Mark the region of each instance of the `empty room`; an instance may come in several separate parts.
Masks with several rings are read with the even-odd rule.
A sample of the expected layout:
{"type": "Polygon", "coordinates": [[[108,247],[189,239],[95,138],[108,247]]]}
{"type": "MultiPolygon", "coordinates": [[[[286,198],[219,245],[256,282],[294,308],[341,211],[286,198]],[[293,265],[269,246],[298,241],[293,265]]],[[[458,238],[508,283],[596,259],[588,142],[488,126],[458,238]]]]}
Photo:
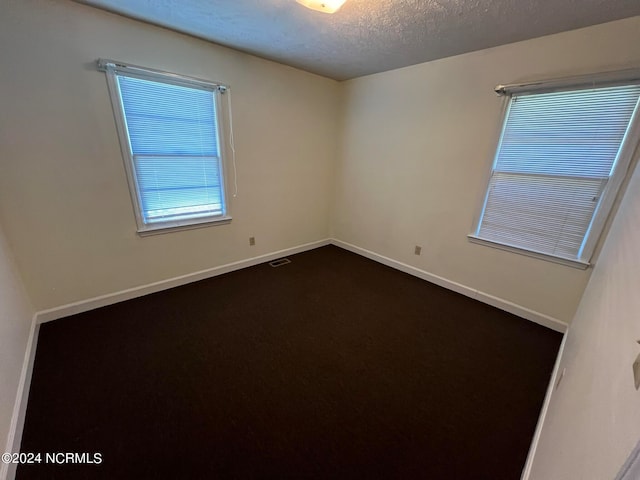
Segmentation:
{"type": "Polygon", "coordinates": [[[0,401],[1,479],[184,479],[333,478],[520,480],[638,480],[640,473],[640,173],[640,7],[638,0],[529,1],[491,0],[1,0],[0,7],[0,401]]]}

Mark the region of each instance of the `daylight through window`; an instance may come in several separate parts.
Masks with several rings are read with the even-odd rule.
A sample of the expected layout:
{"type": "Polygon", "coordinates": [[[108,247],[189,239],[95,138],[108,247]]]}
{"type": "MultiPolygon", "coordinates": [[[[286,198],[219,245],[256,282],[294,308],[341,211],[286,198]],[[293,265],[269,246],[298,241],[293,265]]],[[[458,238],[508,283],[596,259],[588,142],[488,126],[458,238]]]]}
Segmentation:
{"type": "Polygon", "coordinates": [[[620,85],[598,88],[586,88],[545,93],[524,93],[511,95],[481,215],[472,239],[580,264],[587,265],[629,164],[638,139],[637,122],[640,85],[620,85]]]}
{"type": "Polygon", "coordinates": [[[220,89],[218,85],[177,76],[123,66],[113,63],[106,66],[128,174],[140,232],[177,227],[229,219],[226,208],[218,108],[220,89]]]}

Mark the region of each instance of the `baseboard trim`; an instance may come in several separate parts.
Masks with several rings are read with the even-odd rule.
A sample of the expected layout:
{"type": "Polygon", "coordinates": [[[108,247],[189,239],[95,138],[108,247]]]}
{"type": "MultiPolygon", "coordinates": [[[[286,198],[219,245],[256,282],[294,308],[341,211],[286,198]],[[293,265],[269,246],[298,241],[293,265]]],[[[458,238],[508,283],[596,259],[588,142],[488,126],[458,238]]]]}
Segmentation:
{"type": "Polygon", "coordinates": [[[477,300],[536,323],[561,333],[565,332],[568,327],[566,323],[547,315],[517,304],[434,274],[418,268],[395,260],[380,254],[337,239],[333,238],[330,243],[370,259],[456,292],[477,300]]]}
{"type": "Polygon", "coordinates": [[[303,252],[331,244],[451,290],[495,307],[534,322],[562,333],[566,332],[567,324],[559,320],[544,314],[451,280],[445,278],[338,239],[332,238],[309,243],[286,249],[215,267],[104,295],[36,312],[36,323],[39,324],[102,307],[186,284],[220,275],[266,262],[285,256],[303,252]]]}
{"type": "Polygon", "coordinates": [[[249,267],[277,259],[289,255],[293,255],[331,244],[330,239],[325,239],[277,251],[224,265],[218,266],[140,286],[135,287],[113,293],[95,297],[88,299],[37,312],[36,317],[38,324],[80,313],[168,289],[249,267]]]}
{"type": "Polygon", "coordinates": [[[558,378],[563,357],[566,341],[569,334],[569,327],[564,334],[558,353],[547,389],[534,434],[522,474],[521,480],[529,480],[530,475],[540,439],[553,393],[560,379],[558,378]]]}
{"type": "Polygon", "coordinates": [[[640,441],[639,441],[628,457],[615,478],[615,480],[632,480],[640,478],[640,441]]]}
{"type": "MultiPolygon", "coordinates": [[[[317,241],[227,264],[89,299],[37,312],[33,317],[28,340],[6,447],[6,451],[18,452],[22,436],[40,324],[79,313],[220,275],[331,244],[469,297],[565,334],[556,361],[521,480],[528,480],[540,436],[557,378],[568,330],[567,324],[544,314],[412,266],[346,242],[334,238],[317,241]]],[[[15,476],[16,465],[0,464],[0,480],[12,480],[15,476]]]]}
{"type": "Polygon", "coordinates": [[[511,302],[439,276],[379,254],[334,238],[330,243],[334,245],[409,274],[490,305],[564,334],[547,389],[525,465],[522,473],[521,480],[529,480],[533,463],[551,400],[558,378],[566,342],[569,332],[569,326],[565,323],[552,317],[511,302]]]}
{"type": "MultiPolygon", "coordinates": [[[[36,348],[40,324],[127,300],[209,278],[288,256],[325,246],[331,243],[330,239],[324,239],[235,262],[144,285],[37,312],[33,316],[15,401],[9,432],[7,437],[6,452],[19,452],[23,430],[35,357],[36,348]]],[[[16,474],[16,465],[0,463],[0,480],[12,480],[16,474]]]]}
{"type": "MultiPolygon", "coordinates": [[[[34,363],[37,342],[39,330],[39,325],[37,322],[37,314],[33,315],[26,348],[12,415],[5,452],[19,452],[23,430],[34,363]]],[[[10,480],[15,478],[17,465],[0,463],[0,479],[5,480],[10,480]]]]}

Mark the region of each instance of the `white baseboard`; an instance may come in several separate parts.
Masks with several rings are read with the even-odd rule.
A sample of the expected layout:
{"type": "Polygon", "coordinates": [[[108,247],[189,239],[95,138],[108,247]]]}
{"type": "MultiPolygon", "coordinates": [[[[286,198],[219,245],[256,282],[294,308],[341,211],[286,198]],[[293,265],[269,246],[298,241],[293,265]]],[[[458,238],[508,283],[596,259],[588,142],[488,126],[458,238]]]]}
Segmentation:
{"type": "Polygon", "coordinates": [[[615,478],[615,480],[637,480],[640,476],[640,441],[639,441],[621,468],[619,472],[615,478]]]}
{"type": "Polygon", "coordinates": [[[559,332],[564,333],[568,327],[566,323],[544,314],[462,284],[431,273],[413,266],[400,262],[374,252],[337,239],[331,239],[331,244],[340,247],[378,262],[456,292],[477,300],[559,332]]]}
{"type": "Polygon", "coordinates": [[[42,323],[80,313],[168,289],[231,272],[280,258],[288,255],[292,255],[324,246],[330,244],[330,239],[325,239],[270,253],[231,263],[163,280],[88,299],[37,312],[37,323],[42,323]]]}
{"type": "Polygon", "coordinates": [[[569,328],[567,328],[562,340],[547,389],[534,434],[522,474],[521,480],[529,480],[533,463],[546,417],[553,393],[560,380],[559,375],[561,365],[566,341],[569,334],[569,328]]]}
{"type": "MultiPolygon", "coordinates": [[[[37,314],[35,314],[32,319],[29,336],[27,342],[25,353],[14,406],[6,447],[4,452],[19,452],[22,436],[26,411],[35,356],[37,340],[39,331],[39,326],[37,322],[37,314]]],[[[11,480],[15,477],[17,465],[0,463],[0,479],[5,480],[11,480]]]]}
{"type": "Polygon", "coordinates": [[[337,239],[326,239],[294,247],[207,269],[104,295],[37,312],[36,315],[37,323],[42,323],[91,310],[160,291],[194,282],[273,260],[288,255],[299,253],[332,244],[417,277],[529,320],[559,332],[564,332],[567,328],[567,324],[557,319],[506,300],[420,269],[337,239]]]}
{"type": "MultiPolygon", "coordinates": [[[[37,312],[33,317],[26,349],[5,451],[10,452],[19,452],[23,431],[32,373],[40,324],[46,322],[91,310],[160,291],[220,275],[280,258],[321,247],[330,244],[330,239],[325,239],[231,263],[144,285],[37,312]]],[[[0,480],[12,480],[16,473],[16,465],[8,465],[0,462],[0,480]]]]}
{"type": "Polygon", "coordinates": [[[569,328],[566,323],[549,316],[514,303],[444,278],[376,253],[336,239],[332,239],[331,244],[345,249],[404,272],[490,305],[564,334],[550,379],[530,448],[522,475],[520,480],[529,480],[531,470],[543,427],[554,390],[559,379],[559,373],[569,328]]]}
{"type": "MultiPolygon", "coordinates": [[[[560,332],[566,332],[567,327],[565,323],[546,315],[417,268],[337,239],[326,239],[286,249],[152,283],[37,312],[33,318],[15,403],[6,450],[15,452],[19,451],[23,429],[39,329],[39,324],[153,293],[238,270],[286,256],[295,254],[332,244],[396,269],[472,298],[560,332]]],[[[527,480],[541,431],[557,376],[565,340],[565,334],[545,399],[523,475],[521,480],[527,480]]],[[[15,465],[0,464],[0,480],[12,480],[15,475],[15,465]]]]}

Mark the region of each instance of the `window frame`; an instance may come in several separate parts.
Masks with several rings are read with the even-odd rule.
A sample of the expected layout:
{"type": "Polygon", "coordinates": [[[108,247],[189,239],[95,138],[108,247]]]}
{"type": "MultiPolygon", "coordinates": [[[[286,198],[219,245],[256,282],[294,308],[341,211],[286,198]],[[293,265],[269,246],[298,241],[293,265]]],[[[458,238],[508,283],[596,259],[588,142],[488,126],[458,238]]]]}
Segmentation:
{"type": "Polygon", "coordinates": [[[481,226],[489,195],[489,189],[492,176],[495,171],[513,100],[516,96],[576,91],[604,87],[640,85],[640,70],[635,69],[616,72],[607,72],[600,74],[504,86],[499,84],[494,91],[503,98],[499,135],[494,149],[493,160],[486,179],[482,199],[474,216],[473,231],[466,236],[470,242],[544,260],[581,269],[587,269],[592,265],[593,255],[604,233],[606,225],[614,212],[614,205],[621,191],[621,187],[632,171],[640,154],[640,99],[636,104],[612,168],[612,172],[602,194],[586,232],[577,258],[567,258],[490,240],[479,236],[481,226]]]}
{"type": "Polygon", "coordinates": [[[98,69],[106,73],[107,83],[112,106],[125,170],[137,227],[137,233],[141,236],[145,236],[203,227],[230,223],[232,219],[229,210],[227,178],[225,164],[225,120],[221,106],[223,94],[228,90],[228,86],[219,83],[188,76],[142,67],[120,63],[112,60],[101,59],[97,61],[98,69]],[[117,77],[118,75],[155,82],[208,91],[214,95],[214,102],[217,132],[218,163],[221,179],[221,196],[223,203],[222,213],[217,215],[196,216],[191,218],[153,222],[145,222],[143,213],[140,189],[135,171],[134,160],[122,97],[117,77]]]}

